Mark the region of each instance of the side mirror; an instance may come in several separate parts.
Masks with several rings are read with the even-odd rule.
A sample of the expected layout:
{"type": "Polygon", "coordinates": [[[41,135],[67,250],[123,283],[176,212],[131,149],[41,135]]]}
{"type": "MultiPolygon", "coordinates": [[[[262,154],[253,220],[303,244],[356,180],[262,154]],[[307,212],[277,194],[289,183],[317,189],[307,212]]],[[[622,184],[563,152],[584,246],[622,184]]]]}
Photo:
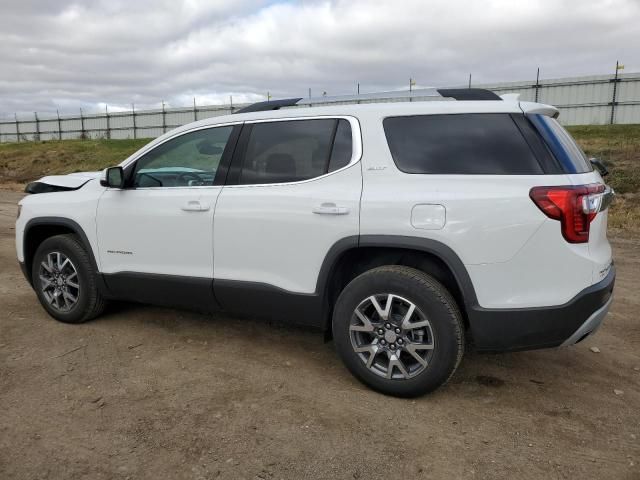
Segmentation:
{"type": "Polygon", "coordinates": [[[104,170],[103,175],[100,181],[100,184],[105,187],[121,189],[124,188],[124,172],[122,166],[116,166],[114,167],[110,167],[104,170]]]}
{"type": "Polygon", "coordinates": [[[609,172],[604,163],[599,159],[594,157],[589,159],[590,163],[597,168],[597,169],[602,177],[608,176],[609,172]]]}

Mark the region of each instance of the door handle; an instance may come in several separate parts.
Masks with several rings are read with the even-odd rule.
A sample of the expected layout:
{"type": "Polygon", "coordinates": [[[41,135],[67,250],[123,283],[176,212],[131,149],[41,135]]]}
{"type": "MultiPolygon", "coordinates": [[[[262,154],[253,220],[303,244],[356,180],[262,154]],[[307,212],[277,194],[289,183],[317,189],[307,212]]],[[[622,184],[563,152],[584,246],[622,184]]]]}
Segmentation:
{"type": "Polygon", "coordinates": [[[319,206],[314,207],[312,211],[314,214],[335,215],[345,215],[349,213],[349,208],[336,206],[336,203],[323,203],[319,206]]]}
{"type": "Polygon", "coordinates": [[[209,205],[204,205],[199,202],[201,201],[196,200],[192,200],[184,204],[181,208],[184,212],[185,211],[204,212],[209,210],[209,205]]]}

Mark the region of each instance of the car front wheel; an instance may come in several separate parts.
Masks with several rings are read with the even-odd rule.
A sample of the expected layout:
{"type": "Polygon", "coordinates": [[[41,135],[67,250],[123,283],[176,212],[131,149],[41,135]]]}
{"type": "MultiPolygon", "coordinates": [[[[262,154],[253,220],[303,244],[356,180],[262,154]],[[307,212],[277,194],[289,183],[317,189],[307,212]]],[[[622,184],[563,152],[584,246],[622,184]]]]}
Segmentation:
{"type": "Polygon", "coordinates": [[[32,283],[41,304],[52,317],[62,322],[69,323],[81,323],[96,317],[104,310],[105,302],[98,289],[96,279],[97,273],[93,266],[88,253],[75,235],[66,234],[51,237],[42,242],[35,253],[32,268],[32,283]]]}

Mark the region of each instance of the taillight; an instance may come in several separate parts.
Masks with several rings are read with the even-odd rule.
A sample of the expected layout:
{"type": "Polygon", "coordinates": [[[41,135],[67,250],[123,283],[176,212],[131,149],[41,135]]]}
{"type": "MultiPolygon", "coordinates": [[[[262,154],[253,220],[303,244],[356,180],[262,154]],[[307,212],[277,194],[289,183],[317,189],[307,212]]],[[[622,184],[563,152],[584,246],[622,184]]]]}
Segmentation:
{"type": "Polygon", "coordinates": [[[590,185],[535,187],[531,189],[530,196],[539,209],[550,218],[560,221],[563,236],[569,243],[588,243],[589,237],[590,224],[600,209],[605,188],[604,184],[588,184],[590,185]]]}

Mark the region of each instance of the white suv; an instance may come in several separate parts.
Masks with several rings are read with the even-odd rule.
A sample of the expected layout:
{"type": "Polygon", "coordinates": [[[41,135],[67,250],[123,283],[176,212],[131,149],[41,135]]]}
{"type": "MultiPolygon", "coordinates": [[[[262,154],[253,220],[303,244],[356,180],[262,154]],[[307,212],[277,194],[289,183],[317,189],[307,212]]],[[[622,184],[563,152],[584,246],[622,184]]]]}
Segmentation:
{"type": "Polygon", "coordinates": [[[418,395],[435,389],[452,375],[463,356],[466,335],[482,351],[522,350],[574,344],[593,332],[601,323],[611,304],[615,274],[606,233],[608,205],[613,194],[569,135],[555,119],[558,110],[546,105],[503,99],[486,90],[433,90],[410,102],[350,103],[346,98],[324,107],[298,99],[256,104],[241,113],[187,124],[156,139],[117,166],[101,172],[46,177],[29,185],[16,223],[17,257],[46,312],[62,322],[80,323],[99,315],[110,298],[291,321],[330,333],[346,366],[359,379],[380,392],[402,396],[418,395]]]}

